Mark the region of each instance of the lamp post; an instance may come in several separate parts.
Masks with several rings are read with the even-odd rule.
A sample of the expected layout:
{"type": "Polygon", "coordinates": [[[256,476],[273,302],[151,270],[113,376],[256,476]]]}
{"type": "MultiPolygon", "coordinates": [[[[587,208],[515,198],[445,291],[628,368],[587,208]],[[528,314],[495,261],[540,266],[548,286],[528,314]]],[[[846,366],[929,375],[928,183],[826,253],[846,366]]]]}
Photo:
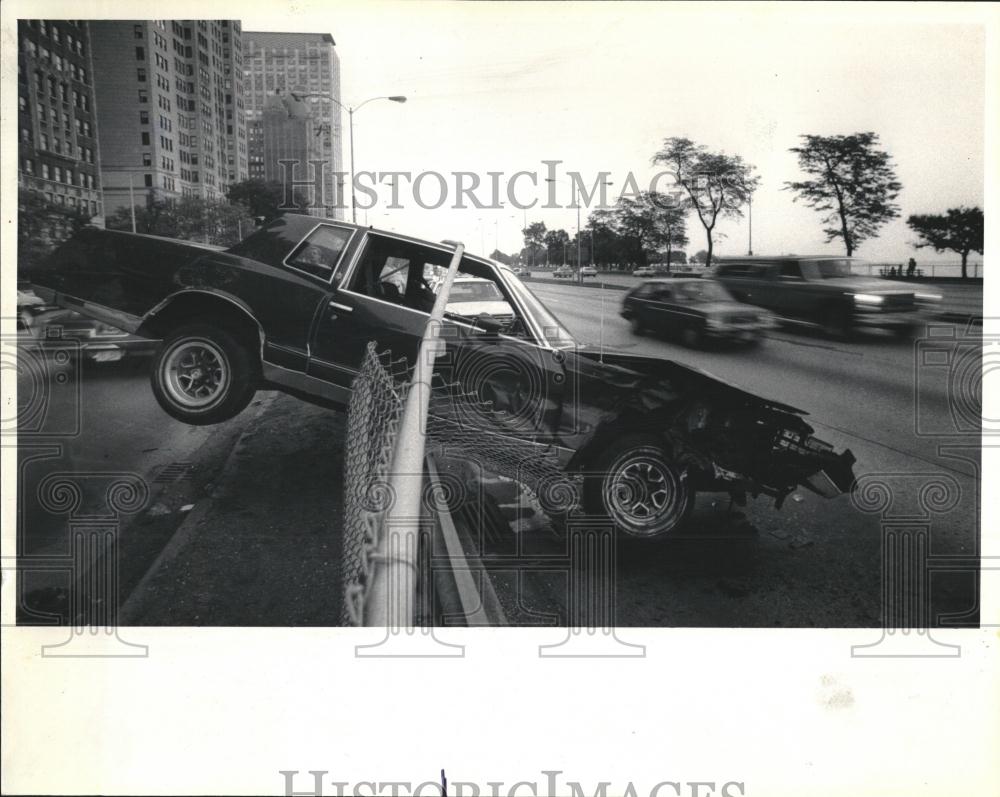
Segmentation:
{"type": "MultiPolygon", "coordinates": [[[[580,216],[581,204],[576,199],[576,187],[574,183],[570,183],[571,191],[577,212],[577,225],[576,229],[577,245],[577,281],[582,284],[583,279],[580,273],[582,254],[582,245],[580,216]]],[[[547,183],[566,182],[554,179],[556,178],[545,178],[547,183]]],[[[612,185],[612,181],[603,180],[602,185],[612,185]]]]}
{"type": "Polygon", "coordinates": [[[753,256],[752,245],[752,193],[748,193],[748,220],[749,224],[748,231],[748,255],[753,256]]]}
{"type": "MultiPolygon", "coordinates": [[[[141,166],[110,166],[102,164],[101,171],[127,172],[129,177],[129,191],[132,234],[137,232],[135,210],[134,183],[134,170],[144,168],[141,166]]],[[[104,179],[101,180],[102,203],[107,208],[107,203],[105,194],[107,189],[104,179]]]]}
{"type": "Polygon", "coordinates": [[[347,111],[349,118],[351,185],[352,213],[352,222],[357,224],[356,209],[354,149],[353,114],[369,102],[383,99],[398,103],[405,103],[408,99],[403,95],[379,96],[368,98],[356,106],[346,106],[330,94],[318,92],[302,93],[291,92],[291,96],[297,101],[310,98],[330,100],[340,108],[347,111]]]}

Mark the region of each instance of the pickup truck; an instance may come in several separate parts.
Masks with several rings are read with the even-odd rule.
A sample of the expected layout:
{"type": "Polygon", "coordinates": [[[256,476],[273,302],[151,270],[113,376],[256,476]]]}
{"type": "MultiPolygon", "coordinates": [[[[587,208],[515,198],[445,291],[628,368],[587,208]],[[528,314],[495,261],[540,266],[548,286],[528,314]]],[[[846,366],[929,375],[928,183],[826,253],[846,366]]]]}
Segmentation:
{"type": "Polygon", "coordinates": [[[901,335],[910,335],[923,319],[923,310],[940,300],[941,296],[907,283],[893,282],[856,275],[851,267],[860,261],[850,258],[831,256],[722,257],[711,276],[723,284],[737,300],[769,309],[780,319],[819,325],[833,338],[846,338],[862,327],[890,329],[901,335]]]}

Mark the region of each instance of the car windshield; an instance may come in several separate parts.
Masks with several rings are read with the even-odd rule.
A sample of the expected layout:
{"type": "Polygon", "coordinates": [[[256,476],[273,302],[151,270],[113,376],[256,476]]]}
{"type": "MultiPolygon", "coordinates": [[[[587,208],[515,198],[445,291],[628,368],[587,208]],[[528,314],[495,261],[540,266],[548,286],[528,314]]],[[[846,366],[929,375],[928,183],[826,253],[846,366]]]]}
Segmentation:
{"type": "Polygon", "coordinates": [[[852,276],[852,259],[828,259],[813,261],[802,261],[801,266],[803,274],[807,279],[828,279],[843,278],[852,276]]]}
{"type": "Polygon", "coordinates": [[[710,301],[731,301],[732,297],[724,287],[717,282],[709,281],[684,282],[681,287],[681,292],[685,297],[693,300],[709,302],[710,301]]]}
{"type": "Polygon", "coordinates": [[[487,280],[475,281],[454,281],[449,296],[449,301],[454,302],[497,301],[503,301],[504,297],[495,284],[487,280]]]}
{"type": "Polygon", "coordinates": [[[504,281],[510,291],[516,298],[535,328],[539,330],[543,338],[542,343],[555,348],[569,348],[577,345],[571,334],[551,312],[513,273],[507,266],[500,269],[504,281]]]}

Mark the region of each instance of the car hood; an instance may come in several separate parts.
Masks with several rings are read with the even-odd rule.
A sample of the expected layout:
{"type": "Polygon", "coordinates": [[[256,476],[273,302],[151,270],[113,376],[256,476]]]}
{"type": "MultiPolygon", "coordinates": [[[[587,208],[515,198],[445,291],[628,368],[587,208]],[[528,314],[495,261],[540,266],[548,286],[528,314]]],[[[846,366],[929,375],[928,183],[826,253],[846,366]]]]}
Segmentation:
{"type": "Polygon", "coordinates": [[[707,392],[724,392],[749,404],[768,407],[805,417],[807,412],[793,406],[749,392],[721,378],[701,369],[670,360],[609,350],[600,351],[586,346],[579,346],[576,353],[600,368],[600,376],[608,381],[625,384],[630,380],[637,389],[656,381],[696,383],[698,388],[707,392]]]}
{"type": "Polygon", "coordinates": [[[822,280],[823,283],[834,285],[846,291],[882,294],[911,294],[920,290],[919,286],[910,283],[900,282],[888,282],[882,279],[859,276],[854,276],[822,280]]]}

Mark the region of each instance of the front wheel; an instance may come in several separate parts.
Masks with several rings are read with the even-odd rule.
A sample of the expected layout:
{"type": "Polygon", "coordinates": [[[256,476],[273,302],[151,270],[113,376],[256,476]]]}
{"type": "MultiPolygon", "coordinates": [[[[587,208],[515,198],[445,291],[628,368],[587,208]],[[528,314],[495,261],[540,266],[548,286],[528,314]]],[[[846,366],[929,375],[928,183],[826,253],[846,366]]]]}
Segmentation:
{"type": "Polygon", "coordinates": [[[627,435],[608,447],[585,473],[584,502],[588,512],[605,515],[623,532],[636,538],[654,538],[670,533],[684,522],[693,508],[695,492],[686,469],[675,464],[658,441],[648,435],[627,435]]]}
{"type": "Polygon", "coordinates": [[[203,323],[192,323],[179,328],[167,337],[153,365],[151,383],[155,398],[167,414],[176,419],[192,425],[208,425],[222,422],[236,416],[249,404],[256,390],[257,363],[248,348],[226,329],[203,323]]]}

